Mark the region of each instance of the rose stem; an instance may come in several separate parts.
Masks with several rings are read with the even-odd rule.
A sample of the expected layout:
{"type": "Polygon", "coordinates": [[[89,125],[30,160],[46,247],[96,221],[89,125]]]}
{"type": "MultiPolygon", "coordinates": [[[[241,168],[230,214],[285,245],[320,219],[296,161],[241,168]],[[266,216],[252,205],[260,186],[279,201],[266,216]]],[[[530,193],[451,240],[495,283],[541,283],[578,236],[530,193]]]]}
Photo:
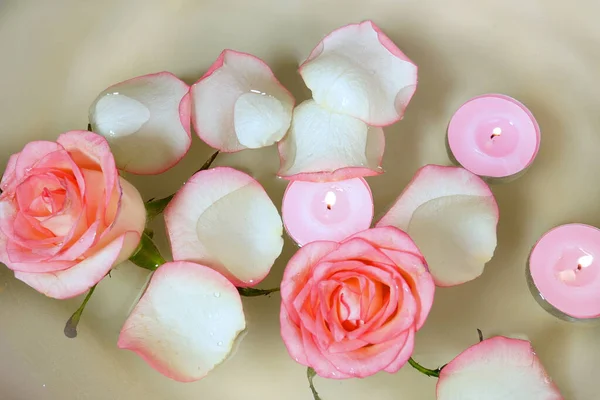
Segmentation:
{"type": "MultiPolygon", "coordinates": [[[[152,199],[146,202],[146,206],[147,222],[149,222],[158,215],[162,213],[174,196],[173,194],[161,199],[152,199]]],[[[220,152],[218,150],[209,157],[209,158],[196,173],[205,170],[209,168],[220,152]]]]}
{"type": "Polygon", "coordinates": [[[80,320],[82,314],[85,308],[97,285],[93,285],[90,289],[87,294],[80,306],[67,321],[64,330],[64,334],[69,338],[73,338],[77,337],[77,327],[80,320]]]}
{"type": "MultiPolygon", "coordinates": [[[[435,370],[433,370],[426,368],[422,366],[418,363],[411,357],[408,361],[411,366],[416,369],[420,372],[428,376],[433,377],[438,377],[439,379],[439,375],[441,371],[446,365],[443,366],[435,370]]],[[[484,339],[483,334],[481,330],[477,329],[479,340],[481,343],[484,339]]]]}
{"type": "Polygon", "coordinates": [[[316,375],[316,373],[314,369],[308,366],[307,371],[307,377],[309,384],[314,400],[322,400],[315,388],[314,385],[313,380],[316,375]]]}
{"type": "Polygon", "coordinates": [[[422,366],[411,357],[410,359],[409,357],[408,363],[414,368],[425,375],[430,377],[434,377],[439,378],[440,372],[442,370],[443,366],[434,370],[426,368],[422,366]]]}
{"type": "Polygon", "coordinates": [[[250,297],[254,297],[266,295],[269,295],[275,292],[279,292],[281,288],[277,287],[269,289],[260,289],[245,287],[237,287],[238,291],[241,296],[250,297]]]}

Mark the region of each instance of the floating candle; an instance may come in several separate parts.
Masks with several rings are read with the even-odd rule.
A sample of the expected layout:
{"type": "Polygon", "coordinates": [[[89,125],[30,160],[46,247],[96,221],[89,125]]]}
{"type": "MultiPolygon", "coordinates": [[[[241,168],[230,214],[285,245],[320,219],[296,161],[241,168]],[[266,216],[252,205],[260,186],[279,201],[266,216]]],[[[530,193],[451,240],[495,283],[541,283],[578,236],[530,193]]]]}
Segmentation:
{"type": "Polygon", "coordinates": [[[373,201],[371,191],[366,181],[361,177],[347,180],[332,182],[316,182],[294,181],[290,182],[284,195],[282,207],[282,215],[285,228],[289,235],[301,246],[310,242],[319,240],[340,241],[353,234],[369,228],[373,217],[373,201]]]}
{"type": "Polygon", "coordinates": [[[499,94],[488,94],[473,98],[461,106],[451,119],[447,133],[447,142],[451,158],[458,164],[475,174],[489,178],[504,178],[515,175],[525,170],[533,161],[538,151],[540,143],[540,129],[531,112],[522,104],[513,98],[499,94]]]}
{"type": "Polygon", "coordinates": [[[528,269],[528,279],[532,292],[540,304],[553,315],[569,321],[596,318],[600,317],[600,230],[592,226],[581,224],[568,224],[554,228],[541,237],[531,252],[528,269]]]}

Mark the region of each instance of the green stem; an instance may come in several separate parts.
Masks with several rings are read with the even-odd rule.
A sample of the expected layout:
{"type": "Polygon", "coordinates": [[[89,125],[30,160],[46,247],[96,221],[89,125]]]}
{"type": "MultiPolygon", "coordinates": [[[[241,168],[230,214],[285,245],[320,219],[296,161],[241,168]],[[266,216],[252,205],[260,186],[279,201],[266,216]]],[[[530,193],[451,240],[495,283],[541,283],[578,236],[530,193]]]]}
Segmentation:
{"type": "Polygon", "coordinates": [[[76,310],[66,323],[64,330],[64,334],[69,338],[73,338],[77,337],[77,327],[83,312],[85,308],[97,285],[93,285],[95,286],[91,287],[79,308],[76,310]]]}
{"type": "Polygon", "coordinates": [[[244,287],[237,287],[238,291],[241,296],[250,297],[254,297],[268,295],[272,294],[272,293],[280,291],[280,288],[278,287],[270,289],[260,289],[244,287]]]}
{"type": "Polygon", "coordinates": [[[129,259],[132,262],[138,266],[152,271],[156,270],[159,266],[165,263],[166,261],[162,256],[147,232],[144,232],[141,237],[138,247],[134,253],[129,259]]]}
{"type": "Polygon", "coordinates": [[[312,393],[314,400],[322,400],[315,388],[314,385],[313,380],[316,375],[316,373],[314,369],[308,366],[307,371],[307,377],[309,384],[310,389],[312,393]]]}
{"type": "MultiPolygon", "coordinates": [[[[165,209],[174,196],[174,194],[161,199],[153,199],[146,202],[146,208],[147,222],[149,222],[159,215],[164,212],[165,209]]],[[[196,173],[210,168],[210,167],[220,152],[218,150],[209,157],[209,158],[201,167],[196,173]]]]}
{"type": "Polygon", "coordinates": [[[426,368],[421,365],[417,362],[411,357],[408,361],[409,364],[418,371],[429,377],[434,377],[439,378],[440,373],[444,366],[441,367],[434,370],[426,368]]]}

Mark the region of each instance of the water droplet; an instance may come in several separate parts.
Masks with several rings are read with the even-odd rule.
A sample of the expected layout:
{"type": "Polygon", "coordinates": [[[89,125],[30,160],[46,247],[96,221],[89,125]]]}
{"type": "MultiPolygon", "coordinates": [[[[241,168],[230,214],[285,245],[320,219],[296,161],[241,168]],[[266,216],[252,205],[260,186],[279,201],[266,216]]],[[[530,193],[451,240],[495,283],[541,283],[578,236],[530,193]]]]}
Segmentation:
{"type": "Polygon", "coordinates": [[[212,338],[214,336],[214,332],[212,331],[210,331],[209,334],[212,338]]]}
{"type": "Polygon", "coordinates": [[[220,340],[217,344],[217,346],[222,346],[223,344],[222,340],[221,342],[220,340]]]}
{"type": "Polygon", "coordinates": [[[221,294],[220,292],[214,292],[214,297],[218,298],[222,295],[221,294]]]}
{"type": "Polygon", "coordinates": [[[254,280],[250,279],[249,282],[250,283],[254,283],[254,280]]]}
{"type": "Polygon", "coordinates": [[[209,319],[212,319],[213,318],[213,314],[211,313],[209,313],[208,316],[209,319]]]}
{"type": "Polygon", "coordinates": [[[331,376],[335,377],[336,375],[336,373],[335,372],[331,372],[331,376]]]}
{"type": "Polygon", "coordinates": [[[355,369],[354,368],[350,368],[349,373],[352,375],[356,374],[355,373],[355,369]]]}
{"type": "Polygon", "coordinates": [[[297,362],[299,362],[299,358],[296,357],[295,360],[297,362]]]}
{"type": "Polygon", "coordinates": [[[41,385],[44,387],[46,387],[46,384],[41,385]]]}

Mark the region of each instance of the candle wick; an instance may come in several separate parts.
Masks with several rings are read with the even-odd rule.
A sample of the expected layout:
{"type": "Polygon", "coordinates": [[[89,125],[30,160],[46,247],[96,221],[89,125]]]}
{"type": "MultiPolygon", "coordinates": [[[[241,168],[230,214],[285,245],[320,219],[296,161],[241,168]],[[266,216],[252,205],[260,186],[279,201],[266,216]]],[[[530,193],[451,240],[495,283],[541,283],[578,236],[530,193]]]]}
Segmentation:
{"type": "Polygon", "coordinates": [[[577,269],[578,271],[582,270],[582,265],[580,264],[578,264],[577,269]]]}
{"type": "Polygon", "coordinates": [[[331,205],[329,204],[327,204],[327,209],[330,210],[331,210],[331,205]]]}

